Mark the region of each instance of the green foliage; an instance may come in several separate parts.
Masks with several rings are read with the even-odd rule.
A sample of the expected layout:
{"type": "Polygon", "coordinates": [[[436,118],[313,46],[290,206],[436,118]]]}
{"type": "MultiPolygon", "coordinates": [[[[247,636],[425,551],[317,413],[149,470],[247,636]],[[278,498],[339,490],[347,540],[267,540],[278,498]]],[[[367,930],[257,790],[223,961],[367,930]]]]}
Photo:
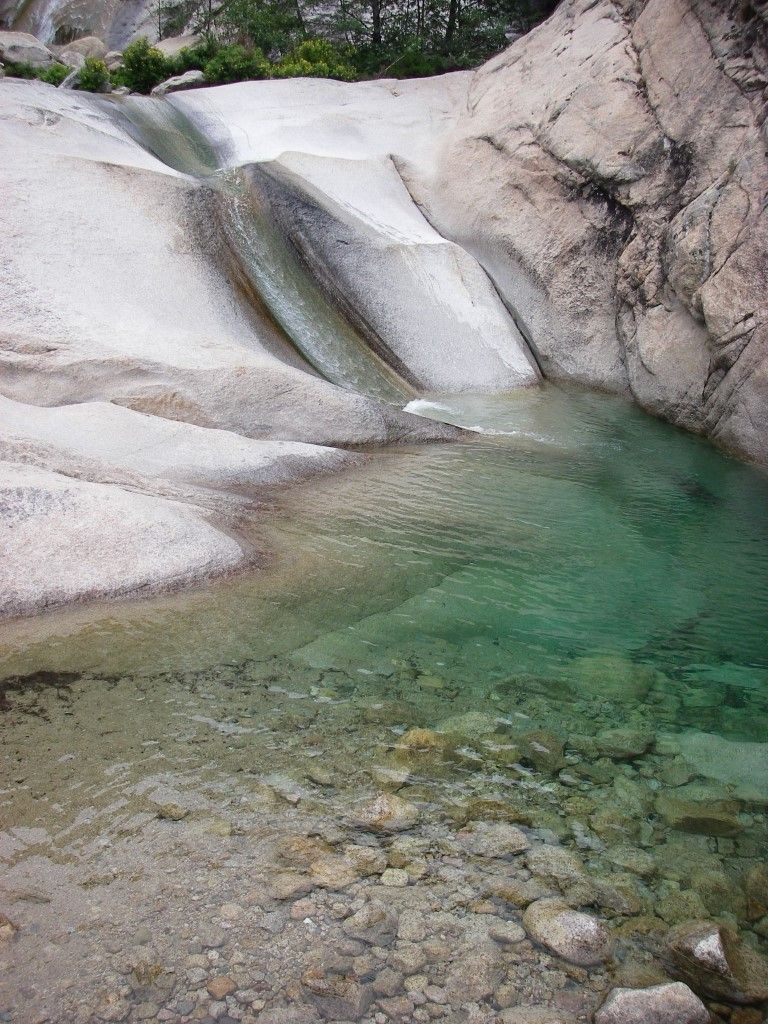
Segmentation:
{"type": "Polygon", "coordinates": [[[54,86],[59,86],[66,78],[73,69],[61,63],[54,63],[41,71],[38,76],[40,80],[45,82],[54,86]]]}
{"type": "Polygon", "coordinates": [[[93,57],[87,57],[79,72],[77,82],[79,88],[86,91],[95,92],[99,92],[104,91],[110,82],[110,76],[109,71],[106,65],[103,61],[93,57]]]}
{"type": "Polygon", "coordinates": [[[146,38],[139,38],[132,43],[124,50],[122,66],[112,76],[113,83],[117,85],[125,85],[133,92],[148,93],[157,85],[173,73],[173,64],[165,58],[162,52],[150,45],[146,38]]]}
{"type": "Polygon", "coordinates": [[[61,63],[55,63],[42,67],[26,63],[14,63],[6,62],[5,73],[13,77],[28,79],[36,79],[58,87],[73,69],[61,63]]]}
{"type": "MultiPolygon", "coordinates": [[[[473,67],[505,46],[509,32],[522,33],[546,16],[556,6],[556,0],[416,0],[388,4],[383,0],[256,0],[156,0],[157,29],[164,35],[177,33],[191,23],[204,36],[201,43],[169,59],[142,37],[125,49],[122,66],[110,76],[114,85],[127,86],[131,91],[147,93],[166,78],[194,69],[203,71],[206,81],[212,85],[267,78],[316,77],[348,81],[380,77],[420,77],[473,67]],[[311,13],[313,36],[308,33],[301,10],[311,13]]],[[[102,62],[89,60],[80,75],[81,88],[97,91],[104,87],[107,72],[102,62]]],[[[44,71],[19,64],[8,73],[59,83],[68,70],[58,65],[44,71]]]]}
{"type": "Polygon", "coordinates": [[[212,60],[220,48],[219,44],[212,39],[208,39],[195,47],[181,49],[177,55],[167,60],[169,68],[169,75],[179,75],[191,70],[203,70],[208,62],[212,60]]]}
{"type": "Polygon", "coordinates": [[[272,67],[273,77],[281,78],[294,77],[314,77],[329,78],[345,81],[354,81],[357,77],[356,69],[343,57],[332,43],[324,39],[315,38],[305,40],[299,44],[277,64],[272,67]]]}
{"type": "Polygon", "coordinates": [[[43,69],[37,67],[31,64],[24,62],[18,63],[6,62],[5,67],[5,72],[8,76],[17,78],[30,79],[38,78],[43,69]]]}
{"type": "Polygon", "coordinates": [[[203,70],[207,82],[214,84],[220,84],[236,82],[251,79],[267,78],[270,74],[270,66],[259,49],[249,50],[239,44],[233,44],[219,49],[215,56],[206,63],[203,70]]]}
{"type": "Polygon", "coordinates": [[[299,42],[305,34],[304,26],[297,4],[288,4],[283,0],[226,0],[219,9],[215,17],[215,34],[224,41],[256,48],[273,57],[285,53],[299,42]]]}

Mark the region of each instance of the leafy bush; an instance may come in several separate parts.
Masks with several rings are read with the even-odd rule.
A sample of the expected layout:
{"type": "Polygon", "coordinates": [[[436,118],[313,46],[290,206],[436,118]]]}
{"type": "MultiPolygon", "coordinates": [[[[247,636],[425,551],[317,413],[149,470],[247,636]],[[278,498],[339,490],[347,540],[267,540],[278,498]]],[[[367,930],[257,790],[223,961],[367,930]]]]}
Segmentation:
{"type": "Polygon", "coordinates": [[[170,74],[179,75],[191,70],[203,70],[208,62],[214,58],[220,47],[214,40],[208,39],[193,47],[182,48],[176,56],[167,59],[170,74]]]}
{"type": "Polygon", "coordinates": [[[44,67],[33,65],[25,62],[19,63],[6,62],[5,71],[8,76],[27,79],[37,79],[57,87],[73,69],[61,63],[54,63],[44,67]]]}
{"type": "Polygon", "coordinates": [[[207,82],[214,84],[222,84],[270,77],[270,66],[259,49],[249,50],[239,45],[232,45],[221,48],[212,59],[207,62],[204,68],[204,74],[207,82]]]}
{"type": "Polygon", "coordinates": [[[79,88],[86,91],[95,92],[102,92],[109,85],[110,79],[109,71],[105,63],[101,60],[88,56],[79,72],[77,82],[79,88]]]}
{"type": "Polygon", "coordinates": [[[272,75],[277,78],[298,77],[314,77],[329,78],[345,81],[353,81],[357,76],[355,68],[343,58],[330,41],[319,39],[307,39],[294,48],[286,57],[272,68],[272,75]]]}
{"type": "Polygon", "coordinates": [[[5,72],[8,76],[17,78],[32,79],[37,78],[41,69],[31,64],[24,62],[18,63],[6,62],[5,67],[5,72]]]}
{"type": "Polygon", "coordinates": [[[112,76],[113,83],[117,85],[125,85],[132,91],[148,94],[157,85],[173,73],[173,63],[167,60],[161,51],[151,46],[146,38],[141,37],[127,46],[124,52],[122,65],[112,76]]]}
{"type": "Polygon", "coordinates": [[[66,78],[73,69],[61,63],[54,63],[46,68],[42,69],[38,75],[39,79],[54,86],[59,86],[66,78]]]}

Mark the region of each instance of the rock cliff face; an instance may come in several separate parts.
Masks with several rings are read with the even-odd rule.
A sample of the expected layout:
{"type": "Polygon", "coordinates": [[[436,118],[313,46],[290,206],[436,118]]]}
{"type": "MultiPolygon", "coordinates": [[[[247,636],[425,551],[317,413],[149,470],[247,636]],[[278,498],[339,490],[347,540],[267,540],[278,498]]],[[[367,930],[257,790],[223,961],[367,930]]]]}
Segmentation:
{"type": "Polygon", "coordinates": [[[445,147],[439,170],[428,184],[401,167],[428,218],[440,231],[475,255],[491,276],[537,356],[544,375],[631,394],[644,408],[757,461],[768,462],[768,244],[766,138],[767,63],[765,47],[768,5],[706,0],[565,0],[551,18],[478,71],[469,89],[466,111],[445,147]]]}

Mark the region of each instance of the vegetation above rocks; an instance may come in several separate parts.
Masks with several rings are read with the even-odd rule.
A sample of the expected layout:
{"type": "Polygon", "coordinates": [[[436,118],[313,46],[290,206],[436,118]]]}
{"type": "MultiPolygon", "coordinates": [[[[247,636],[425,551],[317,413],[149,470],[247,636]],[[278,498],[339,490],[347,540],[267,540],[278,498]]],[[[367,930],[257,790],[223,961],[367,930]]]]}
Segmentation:
{"type": "Polygon", "coordinates": [[[38,79],[49,84],[56,86],[60,85],[72,70],[72,68],[57,62],[44,67],[37,66],[29,63],[17,63],[5,61],[4,73],[12,77],[28,79],[38,79]]]}

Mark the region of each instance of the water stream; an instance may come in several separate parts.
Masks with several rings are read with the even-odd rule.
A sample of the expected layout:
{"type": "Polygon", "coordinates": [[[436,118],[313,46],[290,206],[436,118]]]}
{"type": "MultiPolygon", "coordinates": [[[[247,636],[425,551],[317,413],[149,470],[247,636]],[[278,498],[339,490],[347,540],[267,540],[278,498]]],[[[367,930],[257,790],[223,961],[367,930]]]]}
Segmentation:
{"type": "MultiPolygon", "coordinates": [[[[1,635],[0,676],[5,679],[0,848],[6,867],[0,890],[21,938],[0,956],[7,970],[0,992],[13,1021],[38,1020],[54,992],[64,1020],[82,1021],[107,997],[131,1020],[164,1007],[175,1021],[206,1011],[210,973],[232,975],[250,1003],[229,996],[230,1009],[257,1012],[323,1000],[305,974],[318,962],[365,987],[388,964],[412,957],[402,996],[415,1008],[427,983],[458,993],[457,973],[493,923],[520,924],[524,907],[536,894],[559,893],[608,923],[615,942],[612,960],[586,971],[554,961],[537,945],[502,945],[492,990],[468,998],[492,1017],[504,1005],[547,1004],[585,1021],[612,984],[678,977],[663,945],[669,928],[697,916],[728,921],[755,951],[765,950],[768,923],[758,890],[766,854],[768,791],[768,482],[765,475],[613,398],[547,388],[504,397],[419,400],[414,409],[484,430],[470,441],[381,454],[357,472],[292,491],[263,512],[261,540],[276,554],[270,570],[181,597],[54,616],[1,635]],[[428,921],[424,939],[376,940],[373,966],[339,922],[371,898],[428,921]],[[522,828],[534,850],[560,850],[570,866],[562,876],[526,855],[484,854],[475,837],[501,818],[522,828]],[[367,801],[384,791],[414,807],[419,820],[401,838],[360,828],[367,801]],[[349,864],[385,855],[369,875],[349,864]]],[[[444,1011],[470,1020],[457,994],[444,1011]]]]}
{"type": "Polygon", "coordinates": [[[412,386],[372,350],[363,337],[325,295],[313,275],[289,241],[283,237],[270,216],[267,197],[260,183],[264,173],[257,167],[226,168],[226,154],[217,152],[206,137],[172,104],[152,98],[127,97],[116,103],[112,100],[101,101],[135,140],[171,168],[196,178],[216,192],[219,228],[251,290],[288,340],[314,370],[333,383],[380,400],[401,405],[416,394],[412,386]]]}

